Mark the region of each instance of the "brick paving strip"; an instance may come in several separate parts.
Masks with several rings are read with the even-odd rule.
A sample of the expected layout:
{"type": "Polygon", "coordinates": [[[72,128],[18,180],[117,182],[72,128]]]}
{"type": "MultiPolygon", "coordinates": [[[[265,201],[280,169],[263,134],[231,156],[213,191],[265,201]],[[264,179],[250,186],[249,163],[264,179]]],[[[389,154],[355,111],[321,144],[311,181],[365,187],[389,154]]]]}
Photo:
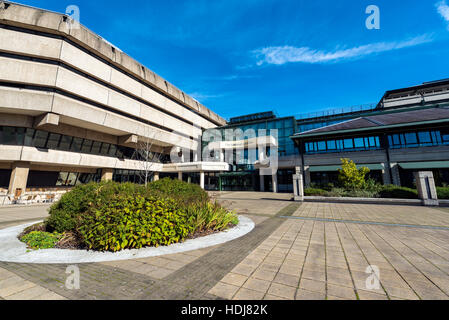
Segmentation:
{"type": "MultiPolygon", "coordinates": [[[[162,279],[158,279],[142,274],[103,264],[79,264],[81,278],[80,285],[80,290],[67,290],[65,286],[67,265],[19,264],[0,262],[0,268],[6,269],[19,277],[69,299],[140,299],[144,300],[159,299],[217,299],[217,297],[206,293],[236,265],[240,262],[269,235],[285,221],[278,216],[288,216],[292,214],[299,208],[300,204],[292,203],[279,211],[276,216],[265,220],[256,226],[254,230],[243,237],[216,247],[212,250],[162,279]]],[[[0,290],[3,284],[0,280],[0,290]]]]}

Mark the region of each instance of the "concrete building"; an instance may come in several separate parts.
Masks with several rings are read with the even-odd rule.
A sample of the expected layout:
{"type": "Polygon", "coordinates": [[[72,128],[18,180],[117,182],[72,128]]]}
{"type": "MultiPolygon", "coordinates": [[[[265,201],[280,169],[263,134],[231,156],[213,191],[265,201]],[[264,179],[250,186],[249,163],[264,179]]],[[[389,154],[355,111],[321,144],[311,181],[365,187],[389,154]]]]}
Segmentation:
{"type": "Polygon", "coordinates": [[[137,172],[142,171],[143,162],[134,156],[141,143],[150,144],[153,158],[158,160],[150,166],[155,178],[170,174],[179,176],[183,173],[198,173],[202,182],[206,171],[226,171],[228,167],[226,163],[204,163],[196,155],[187,163],[167,163],[171,152],[183,151],[181,159],[191,154],[197,155],[203,130],[226,124],[225,120],[162,78],[83,26],[73,27],[72,21],[65,15],[2,1],[0,5],[0,188],[6,188],[11,193],[20,190],[43,187],[68,187],[94,180],[136,181],[137,172]]]}

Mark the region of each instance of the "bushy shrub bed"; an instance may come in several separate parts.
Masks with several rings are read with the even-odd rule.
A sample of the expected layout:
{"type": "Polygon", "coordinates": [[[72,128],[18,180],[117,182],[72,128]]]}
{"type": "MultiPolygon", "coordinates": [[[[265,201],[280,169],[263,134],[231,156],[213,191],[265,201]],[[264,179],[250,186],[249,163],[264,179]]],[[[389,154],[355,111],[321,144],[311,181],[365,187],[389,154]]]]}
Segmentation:
{"type": "Polygon", "coordinates": [[[208,233],[221,231],[238,223],[237,215],[225,209],[216,203],[211,203],[208,194],[198,186],[167,178],[159,181],[153,182],[146,187],[130,183],[101,182],[78,186],[62,197],[60,201],[50,208],[50,216],[45,223],[46,231],[57,232],[64,235],[64,246],[71,248],[70,239],[75,239],[84,247],[99,251],[118,251],[124,249],[142,248],[148,246],[162,246],[180,242],[199,233],[208,233]]]}
{"type": "MultiPolygon", "coordinates": [[[[400,187],[392,185],[381,186],[379,185],[369,189],[357,189],[349,190],[342,188],[333,188],[329,191],[317,188],[309,188],[305,189],[305,196],[339,197],[369,198],[383,198],[406,199],[418,199],[418,194],[417,190],[404,187],[400,187]]],[[[449,194],[444,195],[444,191],[439,191],[439,197],[440,199],[444,199],[440,195],[445,196],[449,196],[449,194]]],[[[442,188],[438,188],[439,190],[442,188]]]]}
{"type": "Polygon", "coordinates": [[[441,200],[449,199],[449,187],[437,187],[438,200],[439,199],[443,199],[441,200]]]}

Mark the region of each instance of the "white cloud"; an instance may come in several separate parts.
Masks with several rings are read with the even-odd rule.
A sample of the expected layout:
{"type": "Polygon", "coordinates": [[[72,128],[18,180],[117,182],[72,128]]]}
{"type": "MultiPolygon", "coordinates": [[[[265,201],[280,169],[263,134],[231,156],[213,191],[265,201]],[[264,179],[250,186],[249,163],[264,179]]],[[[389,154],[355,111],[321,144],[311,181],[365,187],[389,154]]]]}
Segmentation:
{"type": "MultiPolygon", "coordinates": [[[[436,7],[438,12],[441,16],[446,22],[449,22],[449,7],[446,2],[446,0],[444,0],[437,3],[436,2],[436,7]]],[[[449,29],[449,24],[448,27],[449,29]]]]}
{"type": "Polygon", "coordinates": [[[295,62],[308,63],[312,64],[317,63],[335,62],[352,58],[357,58],[373,54],[378,53],[416,46],[425,43],[431,42],[432,38],[428,35],[422,35],[411,39],[403,41],[374,43],[347,49],[343,49],[327,52],[325,51],[312,49],[308,47],[277,46],[264,48],[253,51],[258,60],[257,65],[269,64],[280,65],[295,62]]]}

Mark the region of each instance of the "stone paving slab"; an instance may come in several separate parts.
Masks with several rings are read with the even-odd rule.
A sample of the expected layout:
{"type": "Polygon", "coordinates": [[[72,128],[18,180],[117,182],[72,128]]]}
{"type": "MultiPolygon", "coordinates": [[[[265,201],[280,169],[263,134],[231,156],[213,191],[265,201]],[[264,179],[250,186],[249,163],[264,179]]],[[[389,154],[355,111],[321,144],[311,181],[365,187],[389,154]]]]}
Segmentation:
{"type": "Polygon", "coordinates": [[[349,220],[371,222],[381,222],[386,223],[431,226],[440,226],[449,227],[449,210],[441,210],[441,208],[435,208],[415,206],[388,205],[368,204],[327,203],[305,202],[299,211],[294,214],[294,216],[309,218],[318,218],[342,220],[349,220]]]}
{"type": "MultiPolygon", "coordinates": [[[[408,299],[412,300],[425,299],[449,299],[449,230],[416,229],[403,227],[393,227],[304,220],[290,220],[285,222],[218,283],[208,293],[224,299],[240,299],[259,300],[262,294],[264,299],[289,299],[313,300],[328,299],[363,300],[408,299]],[[379,280],[379,289],[367,288],[367,280],[371,275],[379,280]],[[379,279],[372,273],[365,273],[368,266],[377,266],[380,272],[379,279]]],[[[328,204],[329,208],[313,203],[319,208],[301,207],[293,214],[297,216],[309,212],[331,212],[335,204],[328,204]]],[[[379,213],[389,212],[390,208],[377,207],[379,213]]],[[[352,205],[344,205],[352,213],[352,205]]],[[[421,221],[412,215],[412,222],[421,221]]]]}

